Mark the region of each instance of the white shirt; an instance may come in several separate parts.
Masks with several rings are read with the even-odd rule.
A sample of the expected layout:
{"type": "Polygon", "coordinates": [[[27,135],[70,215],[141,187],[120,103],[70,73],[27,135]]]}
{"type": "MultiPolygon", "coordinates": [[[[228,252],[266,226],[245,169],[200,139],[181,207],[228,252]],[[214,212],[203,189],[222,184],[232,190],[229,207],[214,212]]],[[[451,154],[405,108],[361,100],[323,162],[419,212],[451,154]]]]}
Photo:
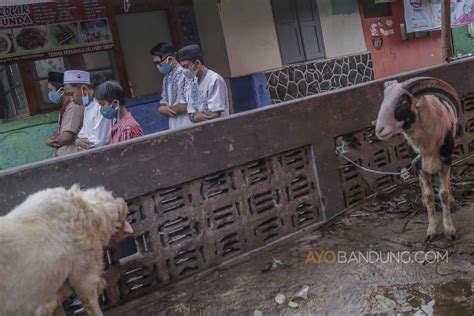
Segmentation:
{"type": "Polygon", "coordinates": [[[100,112],[100,105],[95,98],[89,103],[89,105],[85,107],[83,125],[80,131],[79,130],[78,138],[86,138],[92,143],[94,148],[99,147],[110,144],[111,140],[111,136],[112,120],[105,119],[100,112]]]}
{"type": "MultiPolygon", "coordinates": [[[[169,105],[186,104],[185,95],[185,91],[186,79],[183,73],[183,69],[178,63],[177,66],[169,73],[164,77],[161,100],[160,99],[160,104],[169,105]]],[[[169,128],[172,130],[181,128],[187,126],[192,125],[187,113],[186,113],[173,117],[169,117],[169,128]]]]}
{"type": "Polygon", "coordinates": [[[188,113],[211,112],[221,112],[221,117],[229,116],[229,105],[227,85],[224,79],[217,73],[207,68],[207,71],[200,82],[195,78],[187,84],[186,92],[187,108],[188,113]]]}

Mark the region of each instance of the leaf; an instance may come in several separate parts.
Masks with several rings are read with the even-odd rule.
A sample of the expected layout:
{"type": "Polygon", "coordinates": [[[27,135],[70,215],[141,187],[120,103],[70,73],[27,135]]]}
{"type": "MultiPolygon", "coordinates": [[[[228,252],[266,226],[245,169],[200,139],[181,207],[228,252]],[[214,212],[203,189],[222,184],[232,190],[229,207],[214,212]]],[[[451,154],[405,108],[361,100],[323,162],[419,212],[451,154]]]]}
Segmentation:
{"type": "Polygon", "coordinates": [[[285,295],[280,293],[278,294],[277,294],[275,298],[275,302],[280,305],[284,303],[286,299],[285,295]]]}
{"type": "Polygon", "coordinates": [[[269,263],[267,264],[261,268],[262,273],[263,272],[267,272],[271,270],[272,268],[272,263],[269,263]]]}
{"type": "Polygon", "coordinates": [[[276,269],[279,265],[281,266],[283,265],[282,261],[277,259],[273,258],[271,262],[268,263],[264,266],[261,269],[262,272],[267,272],[276,269]]]}
{"type": "Polygon", "coordinates": [[[276,265],[283,265],[282,261],[278,259],[273,258],[273,263],[276,265]]]}
{"type": "Polygon", "coordinates": [[[381,295],[376,295],[375,297],[379,304],[383,306],[385,310],[384,312],[389,312],[395,310],[397,305],[395,301],[391,299],[381,295]]]}
{"type": "Polygon", "coordinates": [[[295,309],[299,307],[299,303],[292,301],[291,300],[288,304],[289,307],[294,308],[295,308],[295,309]]]}
{"type": "Polygon", "coordinates": [[[262,311],[258,310],[256,310],[253,312],[253,316],[263,316],[263,315],[262,311]]]}

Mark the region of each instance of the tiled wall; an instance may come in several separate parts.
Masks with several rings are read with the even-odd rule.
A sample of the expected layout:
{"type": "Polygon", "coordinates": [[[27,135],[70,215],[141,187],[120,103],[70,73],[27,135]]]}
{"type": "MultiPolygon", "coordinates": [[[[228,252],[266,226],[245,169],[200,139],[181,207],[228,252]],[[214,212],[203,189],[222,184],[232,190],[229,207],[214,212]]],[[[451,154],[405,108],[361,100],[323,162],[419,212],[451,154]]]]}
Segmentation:
{"type": "Polygon", "coordinates": [[[370,81],[374,79],[373,68],[370,52],[359,55],[355,55],[324,60],[304,64],[290,65],[284,68],[267,72],[266,75],[272,100],[272,103],[277,103],[316,94],[370,81]]]}

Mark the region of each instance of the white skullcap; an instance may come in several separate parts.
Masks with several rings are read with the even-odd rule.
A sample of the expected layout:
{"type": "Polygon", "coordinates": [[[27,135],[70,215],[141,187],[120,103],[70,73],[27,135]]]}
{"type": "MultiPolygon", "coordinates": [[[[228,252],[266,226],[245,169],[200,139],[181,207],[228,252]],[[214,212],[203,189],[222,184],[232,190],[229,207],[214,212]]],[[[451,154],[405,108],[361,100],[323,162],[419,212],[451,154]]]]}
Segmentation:
{"type": "Polygon", "coordinates": [[[64,84],[85,84],[89,85],[91,84],[90,79],[90,75],[88,72],[79,70],[71,70],[69,71],[65,71],[64,74],[64,84]]]}

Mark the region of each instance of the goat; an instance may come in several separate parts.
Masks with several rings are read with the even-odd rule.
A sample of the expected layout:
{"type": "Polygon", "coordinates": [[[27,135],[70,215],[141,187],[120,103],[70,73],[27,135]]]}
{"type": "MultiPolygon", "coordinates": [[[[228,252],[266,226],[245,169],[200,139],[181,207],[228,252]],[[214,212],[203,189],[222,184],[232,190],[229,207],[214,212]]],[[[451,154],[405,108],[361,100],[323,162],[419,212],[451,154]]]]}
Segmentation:
{"type": "Polygon", "coordinates": [[[385,82],[384,87],[384,97],[376,120],[376,136],[381,140],[385,141],[395,134],[402,133],[410,146],[410,150],[421,158],[421,165],[418,164],[417,169],[422,195],[423,204],[427,210],[429,223],[426,235],[426,240],[433,240],[436,235],[439,222],[436,217],[435,210],[435,197],[432,185],[432,176],[438,174],[440,181],[439,196],[443,213],[443,227],[446,238],[452,240],[456,238],[456,230],[451,219],[451,210],[454,206],[454,200],[450,185],[450,175],[451,157],[454,149],[457,120],[457,111],[460,107],[460,98],[452,86],[439,79],[428,77],[417,77],[398,84],[397,80],[385,82]]]}

